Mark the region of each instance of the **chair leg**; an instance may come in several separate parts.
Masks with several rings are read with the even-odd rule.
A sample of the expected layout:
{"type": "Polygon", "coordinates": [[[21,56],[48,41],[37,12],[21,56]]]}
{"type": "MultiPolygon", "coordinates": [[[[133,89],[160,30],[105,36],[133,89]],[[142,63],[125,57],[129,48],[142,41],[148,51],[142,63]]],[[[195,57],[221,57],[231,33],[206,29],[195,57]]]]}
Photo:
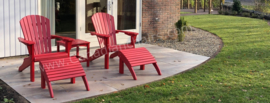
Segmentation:
{"type": "Polygon", "coordinates": [[[124,63],[120,57],[119,62],[119,72],[120,74],[124,74],[124,63]]]}
{"type": "Polygon", "coordinates": [[[54,94],[52,89],[51,82],[49,81],[47,81],[48,90],[49,90],[51,98],[54,98],[54,94]]]}
{"type": "Polygon", "coordinates": [[[44,73],[43,75],[41,72],[41,88],[45,89],[46,88],[45,83],[44,73]]]}
{"type": "Polygon", "coordinates": [[[29,57],[25,58],[24,59],[23,64],[20,66],[18,71],[21,72],[25,69],[31,65],[31,58],[29,57]]]}
{"type": "Polygon", "coordinates": [[[90,91],[90,90],[87,79],[86,80],[86,76],[82,76],[83,80],[85,84],[86,90],[89,91],[90,91]]]}
{"type": "Polygon", "coordinates": [[[109,69],[109,53],[108,53],[106,54],[105,55],[105,69],[109,69]]]}
{"type": "Polygon", "coordinates": [[[57,43],[57,52],[60,52],[60,45],[61,44],[57,43]]]}
{"type": "Polygon", "coordinates": [[[110,57],[111,59],[117,56],[118,56],[118,51],[116,51],[116,52],[110,55],[110,57]]]}
{"type": "Polygon", "coordinates": [[[153,63],[154,66],[159,75],[163,75],[162,74],[160,70],[158,65],[156,64],[158,63],[153,63]]]}
{"type": "Polygon", "coordinates": [[[141,65],[140,68],[140,70],[145,70],[145,65],[141,65]]]}
{"type": "Polygon", "coordinates": [[[134,80],[137,80],[136,74],[135,73],[133,67],[128,67],[130,72],[131,72],[132,75],[134,80]]]}
{"type": "Polygon", "coordinates": [[[87,44],[87,67],[89,67],[90,63],[89,58],[90,60],[90,58],[89,54],[90,56],[90,51],[89,44],[87,44]]]}
{"type": "Polygon", "coordinates": [[[75,84],[75,78],[71,78],[71,83],[75,84]]]}
{"type": "Polygon", "coordinates": [[[31,82],[34,82],[35,80],[35,67],[34,63],[36,62],[32,61],[31,60],[30,73],[31,82]]]}

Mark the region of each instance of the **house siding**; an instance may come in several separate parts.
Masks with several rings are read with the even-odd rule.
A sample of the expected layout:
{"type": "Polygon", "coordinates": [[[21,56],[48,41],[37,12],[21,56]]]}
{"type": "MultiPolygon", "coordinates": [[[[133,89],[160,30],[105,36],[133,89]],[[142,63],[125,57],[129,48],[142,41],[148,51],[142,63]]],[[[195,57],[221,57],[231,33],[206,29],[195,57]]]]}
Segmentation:
{"type": "Polygon", "coordinates": [[[23,35],[20,26],[20,22],[19,24],[20,19],[27,15],[36,14],[37,14],[38,10],[38,0],[0,0],[0,58],[3,57],[15,56],[19,55],[23,55],[28,54],[28,52],[25,45],[24,45],[18,41],[18,37],[23,37],[23,35]]]}
{"type": "Polygon", "coordinates": [[[157,37],[163,39],[167,39],[169,35],[175,34],[177,33],[176,29],[174,25],[180,18],[180,0],[142,0],[142,34],[143,38],[146,38],[151,40],[152,37],[157,37]]]}

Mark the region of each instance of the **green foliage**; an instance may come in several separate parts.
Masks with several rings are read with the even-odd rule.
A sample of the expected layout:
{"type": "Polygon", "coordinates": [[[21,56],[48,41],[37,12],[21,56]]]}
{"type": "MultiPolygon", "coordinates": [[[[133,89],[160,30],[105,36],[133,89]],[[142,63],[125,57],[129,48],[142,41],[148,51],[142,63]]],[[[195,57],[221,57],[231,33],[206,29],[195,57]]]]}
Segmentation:
{"type": "Polygon", "coordinates": [[[262,14],[258,16],[258,18],[263,19],[264,19],[264,15],[262,14]]]}
{"type": "Polygon", "coordinates": [[[204,0],[201,0],[201,5],[203,9],[204,6],[204,0]]]}
{"type": "Polygon", "coordinates": [[[191,6],[193,9],[194,7],[194,0],[190,0],[191,6]]]}
{"type": "Polygon", "coordinates": [[[250,15],[250,13],[242,13],[242,16],[247,17],[251,16],[250,15]]]}
{"type": "Polygon", "coordinates": [[[223,12],[224,11],[220,10],[219,9],[218,14],[223,14],[223,12]]]}
{"type": "Polygon", "coordinates": [[[231,15],[232,14],[233,15],[237,15],[239,13],[236,11],[232,11],[231,15]]]}
{"type": "Polygon", "coordinates": [[[252,13],[251,16],[251,18],[258,18],[258,15],[252,13]]]}
{"type": "Polygon", "coordinates": [[[11,99],[4,98],[4,101],[2,102],[7,103],[15,103],[13,100],[13,98],[11,99]]]}
{"type": "Polygon", "coordinates": [[[240,11],[241,13],[242,8],[240,0],[233,0],[234,3],[233,4],[232,10],[235,11],[237,11],[239,15],[240,11]]]}
{"type": "Polygon", "coordinates": [[[183,41],[184,41],[185,34],[184,33],[184,29],[186,29],[187,23],[188,22],[184,20],[184,17],[181,17],[180,20],[178,20],[175,24],[175,25],[178,30],[177,29],[178,33],[178,41],[182,42],[183,41]]]}
{"type": "Polygon", "coordinates": [[[0,87],[0,91],[2,89],[1,85],[0,87]]]}
{"type": "Polygon", "coordinates": [[[225,15],[229,15],[230,14],[229,11],[225,11],[224,13],[225,15]]]}

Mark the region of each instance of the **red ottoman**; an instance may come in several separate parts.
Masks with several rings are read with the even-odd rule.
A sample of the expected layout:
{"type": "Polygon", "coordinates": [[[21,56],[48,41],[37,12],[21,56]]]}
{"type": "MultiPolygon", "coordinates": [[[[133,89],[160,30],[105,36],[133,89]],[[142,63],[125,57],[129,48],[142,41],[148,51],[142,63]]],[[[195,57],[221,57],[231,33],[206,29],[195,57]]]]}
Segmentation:
{"type": "Polygon", "coordinates": [[[124,72],[124,62],[129,69],[135,81],[137,79],[136,75],[133,69],[134,66],[140,66],[140,69],[143,70],[145,69],[145,65],[148,64],[153,64],[155,68],[159,75],[163,75],[162,74],[159,68],[155,59],[152,55],[146,48],[142,47],[143,48],[128,49],[124,50],[120,50],[118,54],[119,58],[119,73],[123,74],[124,72]]]}
{"type": "Polygon", "coordinates": [[[41,80],[41,87],[44,88],[45,88],[45,83],[46,81],[51,97],[53,98],[54,96],[53,91],[51,85],[51,81],[55,81],[60,80],[71,78],[71,82],[74,83],[75,83],[75,77],[82,77],[83,80],[85,84],[85,86],[88,92],[90,90],[89,87],[86,77],[85,71],[83,69],[79,61],[76,57],[66,57],[68,58],[56,59],[52,60],[40,61],[41,80]]]}

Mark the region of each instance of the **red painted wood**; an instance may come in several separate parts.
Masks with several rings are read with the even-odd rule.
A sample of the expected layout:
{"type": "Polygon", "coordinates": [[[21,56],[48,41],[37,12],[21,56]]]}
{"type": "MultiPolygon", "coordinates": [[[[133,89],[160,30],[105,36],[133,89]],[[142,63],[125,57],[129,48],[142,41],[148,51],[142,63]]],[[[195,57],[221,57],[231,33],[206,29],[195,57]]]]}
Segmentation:
{"type": "Polygon", "coordinates": [[[146,48],[142,47],[143,48],[139,48],[131,49],[121,50],[118,52],[119,60],[119,73],[123,74],[124,73],[124,69],[123,64],[125,63],[128,68],[130,71],[132,75],[134,80],[138,80],[137,79],[136,75],[133,69],[134,66],[140,66],[141,71],[142,70],[145,70],[145,65],[148,64],[153,64],[155,68],[159,75],[161,75],[161,72],[154,57],[152,55],[146,48]]]}
{"type": "Polygon", "coordinates": [[[45,88],[45,82],[46,80],[49,90],[50,94],[53,99],[54,96],[50,81],[54,81],[66,79],[71,79],[71,83],[75,83],[75,78],[78,77],[82,77],[83,80],[85,84],[86,89],[87,91],[91,90],[89,88],[88,81],[87,81],[85,72],[82,67],[79,61],[76,57],[68,57],[64,58],[51,60],[48,60],[40,61],[40,70],[42,75],[41,86],[43,88],[45,88]],[[62,63],[59,63],[60,62],[62,63]],[[51,66],[48,66],[49,65],[51,66]]]}
{"type": "MultiPolygon", "coordinates": [[[[88,68],[90,64],[89,61],[90,55],[89,57],[90,53],[90,42],[78,39],[73,39],[71,46],[71,48],[76,47],[76,57],[82,60],[79,61],[82,62],[87,62],[87,66],[88,68]],[[79,56],[79,46],[83,46],[87,47],[87,56],[86,58],[84,57],[79,56]]],[[[65,46],[65,44],[66,42],[62,40],[58,41],[57,42],[57,52],[59,52],[60,46],[65,46]]]]}
{"type": "MultiPolygon", "coordinates": [[[[29,66],[30,66],[30,78],[33,83],[34,81],[35,71],[34,66],[34,62],[40,61],[43,60],[47,60],[61,58],[70,56],[69,55],[69,48],[66,52],[52,53],[51,52],[51,39],[57,38],[61,39],[65,41],[67,45],[71,45],[72,40],[69,39],[64,37],[58,36],[51,36],[50,31],[50,26],[49,19],[45,17],[37,15],[30,15],[25,17],[20,20],[20,24],[23,32],[24,38],[18,38],[20,42],[21,42],[27,46],[29,54],[29,57],[24,59],[24,60],[23,64],[19,67],[19,71],[21,72],[29,66]]],[[[68,46],[66,47],[70,47],[72,46],[68,46]]]]}
{"type": "MultiPolygon", "coordinates": [[[[91,35],[96,35],[100,46],[100,49],[96,50],[93,56],[90,57],[89,61],[91,61],[103,55],[105,55],[105,69],[107,69],[109,68],[109,52],[114,52],[125,49],[135,48],[136,37],[138,34],[138,33],[122,31],[115,30],[114,18],[113,16],[106,13],[96,13],[91,18],[96,31],[95,32],[91,32],[91,35]],[[130,36],[131,36],[131,43],[127,45],[117,45],[116,37],[116,33],[119,33],[117,32],[122,32],[130,36]],[[101,52],[104,51],[104,48],[106,52],[105,53],[101,52]]],[[[116,56],[116,54],[112,54],[110,57],[111,58],[117,57],[116,56]]]]}

